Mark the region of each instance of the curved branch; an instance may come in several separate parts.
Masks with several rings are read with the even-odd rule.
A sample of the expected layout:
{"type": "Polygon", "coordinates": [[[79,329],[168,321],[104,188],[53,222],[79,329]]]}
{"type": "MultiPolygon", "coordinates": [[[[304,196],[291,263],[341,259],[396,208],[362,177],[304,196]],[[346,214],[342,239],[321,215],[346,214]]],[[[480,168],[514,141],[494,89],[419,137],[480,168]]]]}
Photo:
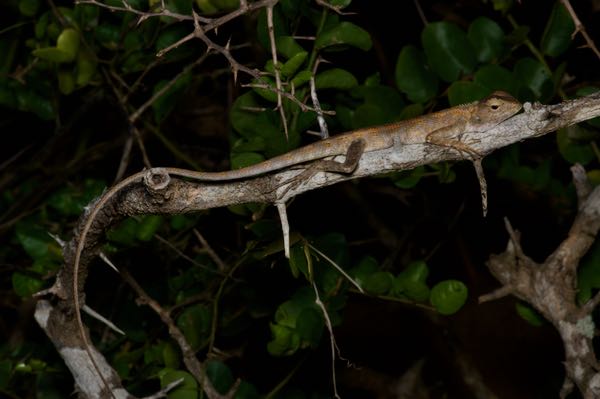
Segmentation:
{"type": "MultiPolygon", "coordinates": [[[[443,161],[464,159],[464,155],[452,149],[439,147],[429,144],[409,144],[364,153],[356,170],[350,175],[331,173],[319,173],[304,183],[290,188],[283,184],[304,170],[291,168],[247,180],[210,183],[171,178],[161,191],[150,190],[142,180],[135,180],[110,201],[97,216],[87,237],[86,250],[81,258],[79,280],[82,288],[86,277],[89,265],[100,247],[104,231],[126,216],[145,214],[179,214],[249,202],[281,203],[303,192],[324,187],[341,181],[394,171],[411,169],[417,166],[443,161]]],[[[73,264],[75,250],[79,239],[77,234],[64,248],[65,262],[52,289],[46,291],[55,295],[56,302],[40,301],[36,313],[36,319],[52,341],[71,370],[82,394],[87,397],[97,397],[97,391],[90,390],[88,382],[97,378],[77,330],[72,300],[73,264]],[[67,355],[75,352],[77,356],[67,355]]],[[[513,143],[538,136],[600,115],[600,92],[586,97],[549,106],[526,104],[524,112],[481,134],[464,134],[462,139],[483,155],[513,143]]],[[[128,397],[121,385],[116,374],[98,351],[94,349],[94,357],[101,368],[111,372],[109,382],[115,397],[128,397]]],[[[536,267],[522,267],[525,259],[509,254],[497,259],[499,263],[510,263],[512,258],[519,260],[521,268],[519,273],[527,273],[520,284],[535,283],[536,267]]],[[[506,285],[513,281],[510,270],[497,277],[506,285]]],[[[520,285],[516,285],[513,292],[527,300],[527,291],[520,285]]],[[[570,319],[560,319],[569,324],[560,331],[568,332],[577,323],[570,319]]],[[[564,262],[566,258],[558,253],[552,261],[564,262]]],[[[79,229],[86,223],[88,215],[84,213],[79,224],[79,229]]],[[[543,312],[547,318],[554,311],[549,309],[543,312]]],[[[574,298],[572,289],[564,292],[574,298]]],[[[592,193],[587,200],[598,197],[592,193]]]]}

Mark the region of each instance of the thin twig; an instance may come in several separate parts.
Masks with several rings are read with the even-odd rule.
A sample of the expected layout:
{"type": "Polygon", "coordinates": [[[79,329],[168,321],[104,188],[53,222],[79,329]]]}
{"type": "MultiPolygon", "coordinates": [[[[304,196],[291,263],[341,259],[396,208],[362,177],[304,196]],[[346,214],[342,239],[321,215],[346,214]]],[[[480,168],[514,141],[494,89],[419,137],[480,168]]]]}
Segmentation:
{"type": "Polygon", "coordinates": [[[329,138],[329,133],[327,125],[325,120],[323,116],[323,111],[321,108],[320,103],[317,96],[315,83],[314,74],[310,77],[310,92],[313,105],[316,110],[317,115],[317,119],[320,129],[320,137],[323,139],[329,138]]]}
{"type": "Polygon", "coordinates": [[[353,285],[362,293],[364,294],[364,291],[360,285],[349,275],[338,265],[330,258],[322,252],[312,245],[310,243],[306,242],[307,247],[308,246],[327,261],[335,268],[353,285]]]}
{"type": "Polygon", "coordinates": [[[225,263],[219,256],[212,248],[207,241],[198,230],[194,228],[193,232],[196,237],[200,242],[206,251],[210,258],[214,261],[217,266],[219,271],[223,273],[228,269],[225,263]]]}
{"type": "Polygon", "coordinates": [[[273,5],[266,6],[267,14],[267,23],[270,43],[272,62],[273,60],[277,92],[277,108],[279,112],[284,130],[286,140],[289,140],[289,135],[285,111],[282,105],[282,97],[281,93],[283,92],[279,67],[274,29],[273,16],[273,5]]]}
{"type": "Polygon", "coordinates": [[[200,57],[195,61],[189,64],[166,84],[162,87],[156,93],[129,116],[129,122],[133,124],[150,106],[160,98],[183,76],[188,73],[196,66],[204,62],[209,55],[211,51],[207,51],[200,57]]]}
{"type": "Polygon", "coordinates": [[[581,33],[584,38],[586,42],[588,47],[594,52],[598,59],[600,59],[600,52],[592,39],[588,34],[584,26],[579,19],[572,6],[571,5],[569,0],[561,0],[561,2],[565,7],[569,13],[575,25],[575,29],[571,36],[571,40],[575,37],[577,33],[581,33]]]}
{"type": "Polygon", "coordinates": [[[139,297],[139,302],[148,305],[160,318],[167,326],[171,336],[178,344],[182,352],[184,362],[187,368],[207,394],[209,398],[218,399],[223,398],[216,390],[206,375],[203,364],[196,358],[194,351],[186,339],[183,333],[178,327],[167,311],[164,310],[161,305],[150,297],[130,274],[125,269],[121,273],[124,280],[129,284],[139,297]]]}

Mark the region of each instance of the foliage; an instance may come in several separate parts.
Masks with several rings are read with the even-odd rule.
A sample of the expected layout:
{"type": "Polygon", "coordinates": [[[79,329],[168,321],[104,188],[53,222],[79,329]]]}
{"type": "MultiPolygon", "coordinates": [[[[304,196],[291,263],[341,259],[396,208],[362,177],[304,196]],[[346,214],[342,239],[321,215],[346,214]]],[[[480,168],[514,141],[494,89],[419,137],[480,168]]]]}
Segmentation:
{"type": "MultiPolygon", "coordinates": [[[[461,311],[473,291],[458,260],[434,255],[442,238],[430,228],[424,236],[418,233],[423,219],[442,230],[454,222],[435,208],[449,209],[432,186],[460,187],[460,167],[441,163],[381,177],[379,184],[420,193],[401,221],[393,215],[396,205],[383,216],[401,224],[405,243],[393,248],[355,245],[363,237],[393,234],[361,227],[304,227],[293,233],[290,260],[284,259],[278,217],[257,203],[196,215],[148,216],[126,219],[107,232],[104,252],[140,277],[147,291],[169,310],[194,351],[206,359],[206,372],[217,390],[224,394],[241,378],[235,398],[313,398],[328,394],[328,385],[303,388],[292,377],[308,357],[328,347],[328,325],[341,329],[351,302],[361,297],[379,304],[390,303],[447,316],[461,311]],[[227,272],[196,242],[195,228],[208,234],[228,265],[227,272]],[[266,358],[272,374],[256,372],[251,364],[266,358]],[[256,358],[240,361],[235,353],[248,346],[256,358]],[[226,226],[231,237],[216,231],[215,226],[226,226]]],[[[5,245],[0,248],[5,263],[1,290],[14,303],[27,304],[34,293],[49,286],[62,264],[61,240],[69,237],[80,213],[106,186],[126,136],[135,137],[132,126],[143,132],[152,156],[195,168],[201,156],[184,155],[198,144],[188,137],[179,143],[177,124],[183,119],[194,122],[190,104],[206,107],[205,97],[234,86],[229,71],[232,66],[218,51],[205,56],[201,41],[188,41],[156,57],[192,32],[191,11],[213,19],[238,8],[238,0],[165,0],[169,11],[189,18],[180,19],[163,15],[144,18],[126,10],[112,11],[96,5],[16,0],[3,7],[0,51],[0,123],[15,136],[16,126],[36,127],[19,141],[31,159],[25,162],[16,157],[15,177],[7,177],[0,200],[5,245]],[[69,182],[48,178],[54,174],[68,177],[69,182]],[[92,114],[102,114],[95,126],[92,114]],[[130,117],[141,109],[138,121],[130,117]]],[[[547,101],[584,95],[598,89],[582,81],[568,83],[569,60],[573,50],[572,19],[557,0],[544,16],[543,27],[535,31],[514,21],[512,2],[495,0],[475,10],[485,15],[457,23],[450,19],[428,23],[413,42],[395,33],[399,48],[390,53],[392,76],[382,76],[372,60],[366,69],[355,59],[375,59],[374,45],[382,40],[350,15],[340,14],[309,1],[280,0],[274,8],[273,23],[277,61],[272,60],[267,11],[262,8],[224,32],[208,32],[214,42],[249,40],[255,52],[231,51],[241,64],[259,66],[261,77],[239,73],[236,95],[229,107],[229,162],[232,168],[244,167],[291,150],[305,143],[304,132],[318,128],[316,112],[302,110],[298,103],[309,97],[312,78],[323,109],[336,112],[325,116],[330,130],[340,132],[411,118],[443,107],[474,101],[501,89],[524,101],[547,101]],[[273,89],[278,77],[283,97],[273,89]],[[280,101],[285,120],[275,107],[280,101]]],[[[126,332],[126,337],[104,339],[102,348],[130,391],[143,395],[183,377],[183,383],[168,395],[172,398],[200,398],[202,389],[186,370],[178,349],[162,324],[133,304],[132,293],[108,292],[88,281],[89,297],[126,332]]],[[[557,170],[573,163],[585,164],[592,181],[600,181],[596,146],[598,120],[559,131],[555,143],[543,142],[553,156],[529,155],[517,145],[498,152],[484,166],[497,184],[549,203],[558,219],[575,210],[572,186],[557,170]]],[[[0,391],[15,396],[65,397],[71,390],[68,372],[42,336],[0,344],[0,391]]],[[[597,245],[582,266],[577,296],[582,304],[600,287],[597,245]]],[[[159,11],[159,1],[127,0],[127,5],[141,12],[159,11]]],[[[542,324],[541,317],[520,303],[515,312],[534,325],[542,324]]],[[[349,11],[356,4],[348,0],[328,2],[349,11]]],[[[106,272],[96,272],[102,281],[117,281],[106,272]]],[[[104,5],[123,8],[126,2],[107,0],[104,5]]],[[[362,218],[357,210],[349,209],[346,219],[362,218]]],[[[311,212],[303,219],[319,220],[311,212]]]]}

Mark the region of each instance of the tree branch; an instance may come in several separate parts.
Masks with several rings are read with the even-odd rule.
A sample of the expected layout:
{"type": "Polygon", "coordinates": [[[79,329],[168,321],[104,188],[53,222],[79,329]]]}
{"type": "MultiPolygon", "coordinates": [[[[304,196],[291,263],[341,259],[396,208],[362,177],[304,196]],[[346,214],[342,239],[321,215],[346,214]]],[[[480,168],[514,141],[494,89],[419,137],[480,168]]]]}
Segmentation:
{"type": "MultiPolygon", "coordinates": [[[[166,181],[162,190],[148,190],[144,182],[133,183],[107,203],[94,222],[87,236],[87,242],[80,263],[80,286],[84,285],[90,263],[97,253],[106,229],[128,216],[144,214],[179,214],[249,202],[275,203],[285,201],[304,192],[328,186],[341,181],[394,171],[411,169],[420,165],[462,159],[463,155],[451,149],[438,147],[430,144],[412,144],[383,149],[364,153],[356,170],[350,175],[330,173],[319,173],[304,183],[290,188],[285,183],[304,170],[290,168],[247,180],[215,183],[192,181],[174,178],[166,181]]],[[[582,321],[591,320],[588,314],[581,316],[574,302],[574,277],[576,264],[588,248],[600,225],[600,189],[596,189],[587,198],[567,240],[546,262],[554,276],[561,276],[559,281],[538,265],[524,256],[516,256],[513,245],[503,254],[491,257],[488,266],[503,285],[510,285],[514,294],[534,305],[548,319],[554,318],[554,323],[566,341],[567,369],[573,375],[576,366],[585,368],[586,374],[580,378],[569,375],[583,392],[590,389],[593,378],[599,378],[589,367],[596,364],[590,339],[581,332],[582,321]],[[540,293],[532,292],[531,287],[535,287],[540,293]]],[[[52,341],[72,372],[83,396],[94,398],[97,393],[87,379],[96,377],[77,330],[72,300],[73,260],[79,237],[77,234],[64,248],[64,264],[53,287],[47,291],[55,295],[55,301],[39,301],[35,318],[52,341]],[[81,353],[75,359],[69,353],[81,353]]],[[[481,154],[486,154],[510,144],[535,137],[600,115],[600,92],[586,97],[553,105],[525,104],[525,112],[510,119],[482,134],[464,134],[462,138],[481,154]]],[[[116,397],[127,397],[116,374],[99,352],[93,347],[97,364],[107,372],[109,382],[116,397]]],[[[84,225],[88,217],[86,212],[80,219],[79,228],[84,225]]]]}

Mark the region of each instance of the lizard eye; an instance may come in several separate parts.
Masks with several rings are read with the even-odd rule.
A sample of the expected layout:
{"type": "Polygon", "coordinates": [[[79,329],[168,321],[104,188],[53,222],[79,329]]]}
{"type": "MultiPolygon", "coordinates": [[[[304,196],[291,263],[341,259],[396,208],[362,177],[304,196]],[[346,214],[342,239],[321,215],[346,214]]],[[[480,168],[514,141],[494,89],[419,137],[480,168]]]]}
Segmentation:
{"type": "Polygon", "coordinates": [[[497,110],[499,107],[500,106],[496,104],[492,104],[491,107],[492,110],[497,110]]]}

